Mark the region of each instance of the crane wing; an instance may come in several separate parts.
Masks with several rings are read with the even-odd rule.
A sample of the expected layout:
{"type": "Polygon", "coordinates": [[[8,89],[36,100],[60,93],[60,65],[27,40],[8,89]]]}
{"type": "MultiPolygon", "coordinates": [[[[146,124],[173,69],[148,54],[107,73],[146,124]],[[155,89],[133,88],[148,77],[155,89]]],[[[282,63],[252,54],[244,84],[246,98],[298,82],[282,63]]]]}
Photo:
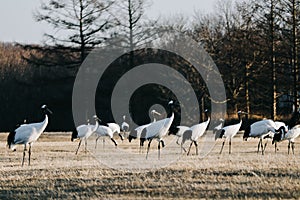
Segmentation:
{"type": "Polygon", "coordinates": [[[31,142],[32,138],[31,138],[34,132],[36,132],[36,126],[35,128],[34,124],[23,124],[15,130],[16,134],[15,133],[14,143],[17,144],[27,143],[31,142]]]}
{"type": "Polygon", "coordinates": [[[166,126],[168,126],[171,119],[169,118],[165,118],[167,119],[163,119],[152,123],[148,126],[146,128],[146,139],[157,137],[159,134],[163,134],[169,130],[165,130],[170,128],[166,126]]]}

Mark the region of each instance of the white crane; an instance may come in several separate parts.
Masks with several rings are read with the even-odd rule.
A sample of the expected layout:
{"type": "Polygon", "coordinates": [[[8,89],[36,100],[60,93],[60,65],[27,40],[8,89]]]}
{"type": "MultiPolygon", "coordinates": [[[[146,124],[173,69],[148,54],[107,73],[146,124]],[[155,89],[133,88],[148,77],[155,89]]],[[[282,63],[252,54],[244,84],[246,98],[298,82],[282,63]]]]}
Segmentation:
{"type": "Polygon", "coordinates": [[[71,141],[73,141],[78,138],[80,139],[80,141],[77,149],[75,154],[77,155],[79,149],[82,141],[83,139],[85,142],[85,152],[87,152],[87,140],[97,129],[99,125],[99,119],[95,114],[93,117],[95,121],[95,125],[89,125],[91,124],[86,125],[84,124],[79,126],[74,130],[72,134],[71,141]]]}
{"type": "Polygon", "coordinates": [[[45,119],[41,122],[37,123],[23,124],[13,131],[10,132],[7,139],[7,144],[10,149],[15,150],[15,144],[24,144],[24,148],[22,162],[22,166],[24,165],[25,153],[27,149],[27,145],[29,145],[28,156],[28,165],[30,165],[31,151],[31,147],[33,143],[37,140],[44,131],[48,124],[48,117],[47,113],[53,113],[46,107],[48,106],[44,105],[40,108],[45,116],[45,119]]]}
{"type": "Polygon", "coordinates": [[[221,129],[222,129],[224,121],[222,118],[220,119],[219,120],[219,124],[215,126],[213,130],[213,134],[216,134],[217,131],[221,129]]]}
{"type": "Polygon", "coordinates": [[[129,125],[126,121],[126,115],[123,116],[123,121],[121,125],[121,128],[122,132],[129,132],[129,125]]]}
{"type": "Polygon", "coordinates": [[[162,143],[162,147],[164,147],[163,137],[166,136],[169,130],[174,119],[174,114],[173,110],[174,102],[171,100],[168,104],[170,111],[168,114],[167,118],[151,123],[150,125],[143,129],[142,136],[141,134],[141,139],[148,140],[149,140],[147,151],[146,160],[148,157],[148,155],[151,143],[153,139],[157,139],[158,141],[158,157],[160,160],[160,143],[162,143]]]}
{"type": "Polygon", "coordinates": [[[186,153],[186,151],[183,146],[182,139],[181,141],[179,144],[179,140],[183,138],[182,137],[186,132],[190,132],[191,134],[192,130],[189,128],[191,127],[185,126],[178,126],[175,128],[170,128],[169,133],[170,134],[174,135],[178,137],[176,143],[179,145],[181,145],[181,154],[183,149],[186,153]]]}
{"type": "MultiPolygon", "coordinates": [[[[288,146],[288,155],[290,151],[290,147],[292,147],[292,151],[294,155],[295,144],[295,140],[300,134],[300,125],[295,125],[292,129],[288,130],[288,132],[286,134],[282,132],[280,133],[275,134],[273,138],[272,144],[274,144],[276,142],[280,142],[286,140],[288,140],[289,141],[288,146]]],[[[276,146],[275,149],[276,151],[276,146]]]]}
{"type": "MultiPolygon", "coordinates": [[[[277,121],[275,121],[276,126],[278,130],[277,133],[281,133],[282,135],[286,134],[289,130],[288,126],[283,122],[277,121]],[[281,126],[282,128],[279,130],[279,129],[281,126]]],[[[277,151],[277,142],[275,145],[275,154],[277,151]]],[[[275,134],[272,133],[271,137],[273,140],[275,134]]]]}
{"type": "Polygon", "coordinates": [[[258,137],[259,139],[257,154],[258,153],[259,153],[260,146],[262,150],[262,156],[264,153],[265,149],[267,145],[267,141],[264,146],[263,148],[263,144],[262,140],[267,137],[271,137],[272,138],[274,134],[281,131],[285,131],[286,127],[284,123],[282,122],[274,122],[273,120],[269,119],[266,119],[255,122],[246,128],[244,133],[243,138],[246,142],[249,137],[255,138],[258,137]]]}
{"type": "Polygon", "coordinates": [[[191,130],[191,132],[184,132],[181,144],[182,147],[184,143],[187,140],[191,140],[191,145],[190,143],[189,149],[187,155],[189,155],[192,144],[194,143],[194,144],[196,148],[196,155],[198,155],[198,144],[197,142],[200,137],[204,134],[210,122],[210,118],[207,114],[208,112],[207,108],[205,111],[205,115],[207,119],[208,120],[201,123],[194,125],[190,128],[191,130]]]}
{"type": "Polygon", "coordinates": [[[298,111],[294,111],[291,118],[288,123],[288,127],[292,127],[291,128],[286,134],[282,132],[280,133],[275,134],[273,138],[272,144],[276,143],[275,144],[275,152],[277,152],[277,142],[279,142],[285,140],[289,140],[288,151],[289,154],[290,146],[292,143],[292,149],[294,154],[294,139],[298,137],[300,121],[300,109],[299,107],[298,111]]]}
{"type": "Polygon", "coordinates": [[[140,151],[138,152],[141,152],[142,147],[144,144],[145,138],[141,138],[142,131],[152,123],[157,121],[156,120],[155,114],[156,115],[160,116],[162,114],[160,113],[155,110],[151,110],[151,112],[150,112],[153,118],[153,121],[151,123],[139,126],[138,127],[134,129],[134,131],[129,134],[128,139],[130,143],[132,140],[133,139],[140,138],[140,151]]]}
{"type": "Polygon", "coordinates": [[[220,152],[220,154],[221,154],[226,140],[229,139],[229,154],[231,154],[231,142],[232,138],[236,135],[239,130],[241,126],[242,122],[241,114],[248,114],[239,110],[238,113],[239,123],[232,125],[226,126],[219,130],[216,134],[216,139],[219,138],[224,138],[220,152]]]}
{"type": "Polygon", "coordinates": [[[107,123],[108,127],[112,130],[113,134],[115,133],[119,135],[120,138],[123,142],[124,139],[122,135],[121,134],[120,126],[116,123],[107,123]]]}
{"type": "MultiPolygon", "coordinates": [[[[97,136],[95,146],[95,150],[97,147],[97,142],[100,137],[103,137],[108,136],[115,145],[116,146],[117,146],[117,142],[113,139],[113,132],[111,128],[107,126],[103,125],[99,125],[96,131],[95,132],[97,136]]],[[[103,146],[104,148],[105,139],[103,139],[103,146]]]]}

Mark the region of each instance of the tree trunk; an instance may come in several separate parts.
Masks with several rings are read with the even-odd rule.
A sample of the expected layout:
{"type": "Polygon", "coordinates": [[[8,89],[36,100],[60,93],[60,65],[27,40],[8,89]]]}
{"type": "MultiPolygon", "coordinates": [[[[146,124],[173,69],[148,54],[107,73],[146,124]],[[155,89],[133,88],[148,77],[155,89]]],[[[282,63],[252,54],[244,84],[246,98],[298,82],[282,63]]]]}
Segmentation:
{"type": "Polygon", "coordinates": [[[276,84],[276,65],[275,46],[275,28],[274,21],[275,21],[274,17],[275,11],[274,12],[275,6],[274,7],[274,2],[273,0],[271,1],[270,20],[270,40],[271,44],[270,49],[270,59],[272,74],[272,93],[273,91],[272,100],[272,113],[271,118],[274,120],[276,120],[277,116],[277,96],[276,89],[277,91],[276,84]]]}
{"type": "Polygon", "coordinates": [[[84,1],[80,0],[80,12],[79,27],[80,39],[81,43],[80,46],[80,50],[81,64],[84,61],[85,57],[85,43],[83,31],[83,12],[84,8],[83,6],[83,2],[84,1]]]}
{"type": "Polygon", "coordinates": [[[298,61],[298,49],[297,44],[298,46],[297,29],[297,15],[296,4],[296,0],[292,0],[292,21],[293,25],[292,30],[292,36],[293,42],[292,40],[293,52],[292,62],[293,68],[293,78],[294,80],[293,87],[294,103],[293,101],[295,111],[299,110],[298,109],[299,104],[298,91],[299,74],[298,61]]]}

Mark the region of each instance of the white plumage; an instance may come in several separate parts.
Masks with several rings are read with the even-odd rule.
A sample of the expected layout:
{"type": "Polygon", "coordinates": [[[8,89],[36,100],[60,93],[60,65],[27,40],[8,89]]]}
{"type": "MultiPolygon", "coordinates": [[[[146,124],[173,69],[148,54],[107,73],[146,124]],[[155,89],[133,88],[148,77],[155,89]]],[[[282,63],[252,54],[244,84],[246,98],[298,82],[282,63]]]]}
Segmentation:
{"type": "Polygon", "coordinates": [[[286,140],[288,140],[289,141],[288,146],[288,155],[290,151],[290,147],[292,146],[292,151],[294,155],[295,143],[295,141],[294,141],[298,136],[299,138],[300,132],[300,125],[295,125],[292,129],[288,130],[288,132],[286,134],[282,133],[275,134],[274,139],[273,137],[273,141],[272,143],[276,142],[280,142],[286,140]]]}
{"type": "Polygon", "coordinates": [[[149,140],[146,157],[147,159],[151,143],[153,139],[157,139],[158,141],[158,158],[160,158],[160,142],[164,148],[164,143],[162,139],[166,136],[169,130],[174,119],[173,105],[173,101],[170,101],[168,104],[170,108],[171,114],[171,116],[167,115],[170,116],[166,118],[152,123],[143,130],[144,134],[144,135],[141,136],[146,139],[144,140],[149,140]]]}
{"type": "Polygon", "coordinates": [[[116,123],[107,123],[108,127],[111,129],[113,134],[115,134],[115,133],[119,135],[120,138],[123,142],[124,139],[122,135],[121,136],[120,126],[116,123]]]}
{"type": "Polygon", "coordinates": [[[196,155],[198,155],[198,144],[197,142],[200,137],[204,134],[210,122],[210,117],[207,116],[207,110],[205,110],[205,114],[208,120],[201,123],[194,125],[190,128],[191,130],[191,132],[186,132],[184,133],[181,146],[183,145],[186,140],[191,140],[191,145],[190,143],[189,149],[187,155],[189,155],[192,144],[194,143],[196,148],[196,155]]]}
{"type": "Polygon", "coordinates": [[[218,125],[214,127],[213,132],[214,135],[218,130],[222,129],[224,121],[223,119],[218,120],[220,121],[218,125]]]}
{"type": "Polygon", "coordinates": [[[300,134],[300,125],[297,125],[295,126],[286,133],[283,139],[284,140],[289,140],[289,141],[294,143],[294,141],[300,134]]]}
{"type": "Polygon", "coordinates": [[[24,149],[23,153],[22,166],[24,165],[25,153],[27,149],[27,145],[29,145],[29,149],[28,154],[29,156],[28,161],[28,165],[30,165],[31,149],[32,144],[37,140],[44,131],[48,124],[48,117],[47,112],[52,113],[47,107],[48,106],[44,105],[41,108],[43,113],[45,114],[45,118],[42,122],[38,123],[24,124],[21,125],[16,129],[9,134],[7,139],[7,143],[10,149],[15,150],[15,144],[24,144],[24,149]]]}
{"type": "Polygon", "coordinates": [[[121,128],[123,132],[129,132],[129,125],[126,121],[126,117],[124,114],[123,119],[123,121],[121,125],[121,128]]]}
{"type": "Polygon", "coordinates": [[[245,112],[239,111],[238,110],[239,123],[232,125],[226,126],[219,130],[216,134],[216,139],[219,138],[224,138],[220,152],[220,154],[221,154],[226,140],[229,139],[229,155],[231,152],[231,142],[232,138],[236,135],[240,128],[242,124],[242,121],[241,114],[246,114],[245,112]]]}
{"type": "MultiPolygon", "coordinates": [[[[95,146],[95,150],[97,147],[97,142],[100,137],[109,137],[111,140],[115,145],[116,146],[117,146],[117,142],[113,139],[113,132],[111,128],[103,125],[99,125],[96,131],[95,132],[97,135],[95,146]]],[[[103,138],[103,147],[105,142],[105,141],[103,138]]]]}
{"type": "Polygon", "coordinates": [[[267,145],[267,141],[264,146],[263,148],[263,139],[267,137],[273,138],[274,134],[280,130],[278,129],[285,129],[286,125],[282,122],[275,122],[272,120],[268,119],[264,119],[251,124],[251,126],[247,127],[244,133],[244,137],[243,135],[244,140],[246,140],[250,137],[254,138],[258,137],[259,139],[257,154],[259,152],[260,146],[262,150],[262,154],[264,154],[265,149],[267,145]]]}
{"type": "Polygon", "coordinates": [[[186,126],[178,126],[176,127],[177,129],[175,134],[178,138],[176,142],[179,146],[180,145],[179,140],[180,139],[182,139],[183,134],[187,131],[191,131],[190,127],[186,126]]]}
{"type": "Polygon", "coordinates": [[[279,121],[275,121],[276,128],[277,130],[281,128],[282,127],[283,127],[285,132],[288,132],[289,129],[287,125],[283,122],[279,121]]]}
{"type": "Polygon", "coordinates": [[[98,119],[99,120],[97,116],[96,115],[92,117],[95,119],[95,125],[89,125],[91,124],[85,125],[81,125],[76,128],[76,130],[74,130],[72,134],[71,141],[74,141],[74,139],[79,138],[80,140],[78,147],[75,154],[77,154],[80,147],[82,141],[84,140],[85,142],[85,152],[87,152],[87,139],[96,131],[99,125],[98,119]]]}
{"type": "Polygon", "coordinates": [[[133,132],[134,133],[130,133],[128,139],[130,143],[132,140],[133,139],[140,138],[140,151],[141,153],[141,149],[144,144],[145,138],[145,137],[144,135],[141,139],[141,135],[144,129],[154,122],[156,122],[156,118],[155,115],[159,115],[160,116],[161,114],[155,110],[151,110],[151,112],[150,112],[153,118],[153,121],[150,123],[136,127],[133,132]]]}

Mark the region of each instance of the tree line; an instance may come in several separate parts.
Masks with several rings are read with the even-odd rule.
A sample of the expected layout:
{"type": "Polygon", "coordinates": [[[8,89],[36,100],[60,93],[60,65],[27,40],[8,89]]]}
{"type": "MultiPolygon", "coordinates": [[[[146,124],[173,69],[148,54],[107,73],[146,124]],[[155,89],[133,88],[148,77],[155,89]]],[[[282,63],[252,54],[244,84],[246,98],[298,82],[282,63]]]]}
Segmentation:
{"type": "MultiPolygon", "coordinates": [[[[234,2],[230,0],[216,2],[216,11],[208,14],[200,11],[192,11],[194,16],[189,18],[179,14],[165,19],[148,19],[145,11],[151,7],[151,3],[147,0],[113,0],[109,1],[87,0],[52,0],[44,2],[33,14],[37,22],[46,22],[53,28],[53,32],[45,33],[45,41],[43,45],[1,44],[1,67],[2,89],[12,95],[2,99],[10,107],[10,98],[15,98],[16,88],[24,92],[26,84],[44,87],[48,87],[50,98],[40,90],[40,97],[46,96],[63,110],[71,110],[71,90],[78,68],[92,49],[96,47],[123,47],[129,52],[138,47],[145,46],[160,37],[159,33],[164,30],[177,30],[189,36],[199,43],[211,56],[219,69],[222,75],[226,90],[228,113],[235,113],[241,109],[249,113],[251,117],[279,119],[286,117],[299,108],[299,56],[300,58],[299,47],[300,0],[263,0],[234,2]],[[54,95],[56,85],[60,85],[62,92],[54,95]]],[[[203,81],[199,81],[198,98],[202,108],[209,106],[210,100],[203,81]]],[[[130,54],[128,66],[133,64],[136,55],[130,54]]],[[[22,117],[9,117],[8,124],[15,120],[20,120],[22,117]]],[[[41,99],[28,97],[28,101],[33,99],[38,103],[41,99]]],[[[3,113],[9,109],[2,108],[3,113]]],[[[71,120],[71,115],[66,118],[71,120]]]]}

